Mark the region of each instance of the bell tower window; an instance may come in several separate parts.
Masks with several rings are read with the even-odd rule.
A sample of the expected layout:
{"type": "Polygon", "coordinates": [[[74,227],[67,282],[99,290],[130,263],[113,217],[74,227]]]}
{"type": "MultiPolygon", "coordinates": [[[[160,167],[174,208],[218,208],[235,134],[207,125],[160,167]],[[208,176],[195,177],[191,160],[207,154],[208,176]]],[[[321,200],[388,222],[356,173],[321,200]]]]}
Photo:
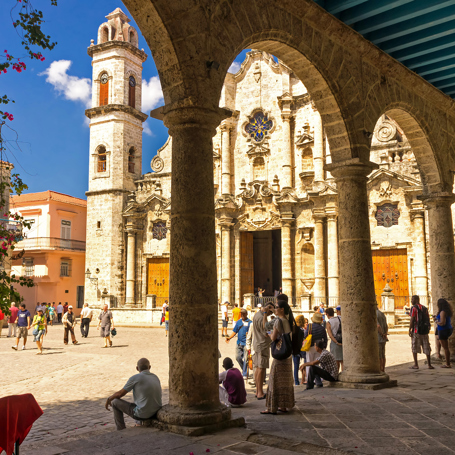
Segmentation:
{"type": "Polygon", "coordinates": [[[101,106],[108,105],[109,103],[109,78],[107,73],[103,73],[100,78],[100,100],[99,105],[101,106]]]}
{"type": "Polygon", "coordinates": [[[107,157],[106,150],[104,147],[100,147],[99,152],[98,150],[97,165],[97,171],[100,172],[106,172],[107,168],[107,157]]]}
{"type": "Polygon", "coordinates": [[[135,153],[134,148],[131,148],[128,154],[128,172],[130,173],[134,173],[135,171],[135,153]]]}
{"type": "Polygon", "coordinates": [[[129,80],[128,105],[134,108],[135,108],[135,97],[136,99],[135,92],[136,82],[134,77],[130,75],[129,80]]]}

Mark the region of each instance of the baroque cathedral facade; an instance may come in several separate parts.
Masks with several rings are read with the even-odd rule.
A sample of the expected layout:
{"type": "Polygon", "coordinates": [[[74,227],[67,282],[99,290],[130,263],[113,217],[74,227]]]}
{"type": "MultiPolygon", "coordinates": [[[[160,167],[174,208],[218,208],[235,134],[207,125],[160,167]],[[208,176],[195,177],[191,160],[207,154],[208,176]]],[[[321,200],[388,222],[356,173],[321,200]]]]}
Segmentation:
{"type": "MultiPolygon", "coordinates": [[[[265,296],[271,296],[280,288],[291,297],[294,305],[305,312],[323,300],[329,307],[337,305],[339,284],[338,267],[337,187],[334,178],[324,168],[331,160],[330,149],[318,111],[304,85],[283,62],[262,51],[251,50],[236,74],[227,73],[219,105],[232,110],[232,116],[221,123],[213,140],[214,200],[216,219],[218,281],[219,300],[238,303],[251,300],[260,288],[265,296]]],[[[151,162],[151,172],[142,175],[142,124],[148,116],[141,112],[142,64],[148,56],[138,46],[137,31],[129,25],[127,17],[118,7],[99,28],[97,44],[92,43],[87,51],[93,60],[93,107],[85,112],[90,120],[90,165],[87,198],[87,239],[85,300],[95,308],[106,302],[115,308],[146,309],[158,306],[169,296],[169,255],[172,232],[170,217],[171,204],[172,138],[168,139],[151,162]]],[[[368,177],[368,188],[371,240],[376,292],[379,304],[385,287],[394,295],[394,306],[398,312],[409,303],[409,295],[418,294],[425,303],[430,290],[426,211],[419,197],[422,191],[419,171],[411,148],[399,125],[392,119],[384,116],[378,120],[375,131],[364,133],[371,136],[371,160],[379,165],[368,177]]]]}

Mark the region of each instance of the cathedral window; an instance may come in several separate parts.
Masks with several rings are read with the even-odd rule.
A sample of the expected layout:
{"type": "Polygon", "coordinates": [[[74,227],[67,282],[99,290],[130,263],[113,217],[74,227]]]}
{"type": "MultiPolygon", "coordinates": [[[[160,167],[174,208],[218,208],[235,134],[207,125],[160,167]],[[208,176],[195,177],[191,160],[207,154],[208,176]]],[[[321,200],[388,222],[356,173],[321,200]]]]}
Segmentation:
{"type": "Polygon", "coordinates": [[[378,207],[375,217],[377,221],[377,226],[382,226],[388,228],[395,225],[398,225],[398,219],[400,216],[400,212],[397,207],[397,205],[387,203],[378,207]]]}
{"type": "Polygon", "coordinates": [[[267,135],[273,127],[273,123],[272,120],[269,120],[267,114],[265,114],[261,111],[257,112],[254,115],[246,125],[245,128],[245,132],[256,142],[262,142],[267,135]]]}
{"type": "Polygon", "coordinates": [[[134,173],[135,171],[135,153],[134,148],[131,148],[128,154],[128,172],[130,173],[134,173]]]}
{"type": "Polygon", "coordinates": [[[161,221],[153,224],[152,230],[153,238],[154,239],[160,240],[165,239],[167,234],[167,230],[166,223],[161,221]]]}
{"type": "Polygon", "coordinates": [[[313,156],[312,149],[310,148],[305,148],[302,152],[302,171],[309,171],[313,169],[313,156]]]}
{"type": "Polygon", "coordinates": [[[107,157],[106,150],[104,147],[100,147],[98,152],[97,161],[97,171],[100,172],[105,172],[107,169],[107,157]]]}
{"type": "Polygon", "coordinates": [[[265,180],[265,161],[263,157],[256,157],[253,162],[253,180],[265,180]]]}
{"type": "Polygon", "coordinates": [[[107,42],[109,39],[109,31],[107,27],[103,27],[101,31],[101,37],[100,42],[103,43],[107,42]]]}
{"type": "Polygon", "coordinates": [[[109,103],[109,78],[107,73],[103,73],[100,78],[100,100],[99,105],[101,106],[108,105],[109,103]]]}
{"type": "Polygon", "coordinates": [[[135,108],[135,100],[136,96],[135,92],[136,82],[134,77],[130,75],[129,79],[129,83],[128,100],[128,105],[134,108],[135,108]]]}

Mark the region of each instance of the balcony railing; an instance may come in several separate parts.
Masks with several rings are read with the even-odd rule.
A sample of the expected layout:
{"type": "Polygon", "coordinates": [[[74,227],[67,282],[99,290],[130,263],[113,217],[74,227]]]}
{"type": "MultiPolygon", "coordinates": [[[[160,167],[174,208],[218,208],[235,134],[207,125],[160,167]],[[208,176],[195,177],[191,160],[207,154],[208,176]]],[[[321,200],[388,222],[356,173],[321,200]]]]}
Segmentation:
{"type": "Polygon", "coordinates": [[[86,242],[84,241],[68,239],[59,238],[43,237],[38,237],[34,238],[27,238],[22,240],[16,244],[15,248],[18,250],[22,249],[27,250],[45,249],[56,250],[68,250],[85,251],[86,247],[86,242]]]}

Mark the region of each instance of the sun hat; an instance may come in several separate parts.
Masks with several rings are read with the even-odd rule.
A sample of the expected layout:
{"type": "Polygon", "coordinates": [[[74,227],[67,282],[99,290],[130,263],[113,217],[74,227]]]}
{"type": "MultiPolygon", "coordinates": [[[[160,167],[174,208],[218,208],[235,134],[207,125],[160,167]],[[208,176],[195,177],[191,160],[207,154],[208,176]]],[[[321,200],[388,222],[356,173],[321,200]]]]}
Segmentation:
{"type": "Polygon", "coordinates": [[[317,312],[315,312],[312,317],[312,321],[313,323],[317,323],[321,324],[323,322],[323,318],[321,313],[317,312]]]}
{"type": "Polygon", "coordinates": [[[71,305],[67,307],[69,308],[67,309],[73,309],[73,306],[71,305]]]}
{"type": "Polygon", "coordinates": [[[340,311],[341,310],[341,306],[339,304],[336,308],[337,311],[340,311]]]}

